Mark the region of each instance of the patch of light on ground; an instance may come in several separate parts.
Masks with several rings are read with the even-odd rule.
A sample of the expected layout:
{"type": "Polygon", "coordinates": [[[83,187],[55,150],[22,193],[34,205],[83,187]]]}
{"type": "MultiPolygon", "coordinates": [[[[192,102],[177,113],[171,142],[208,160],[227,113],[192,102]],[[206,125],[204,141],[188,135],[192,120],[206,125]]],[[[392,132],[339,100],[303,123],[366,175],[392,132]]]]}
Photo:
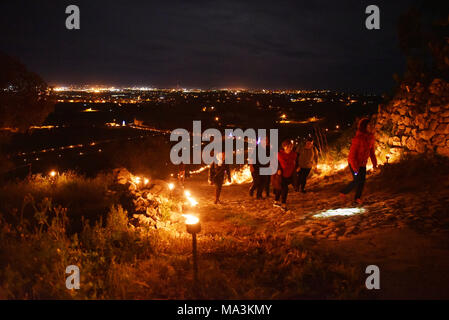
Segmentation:
{"type": "Polygon", "coordinates": [[[360,208],[354,207],[356,208],[346,208],[332,209],[313,215],[314,218],[326,218],[336,216],[350,216],[352,215],[364,213],[366,211],[364,208],[360,208]]]}

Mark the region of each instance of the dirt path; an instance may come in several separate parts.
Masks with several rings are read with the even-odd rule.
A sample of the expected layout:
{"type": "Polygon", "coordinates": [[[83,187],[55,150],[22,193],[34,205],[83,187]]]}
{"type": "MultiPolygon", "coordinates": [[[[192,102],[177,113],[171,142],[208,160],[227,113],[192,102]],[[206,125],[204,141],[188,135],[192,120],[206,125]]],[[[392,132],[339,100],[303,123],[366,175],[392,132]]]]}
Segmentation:
{"type": "Polygon", "coordinates": [[[202,220],[204,235],[226,235],[244,239],[259,234],[292,235],[306,239],[313,249],[334,254],[346,263],[363,268],[372,264],[379,266],[381,273],[381,290],[368,293],[374,298],[414,298],[418,299],[449,298],[449,211],[448,187],[444,183],[430,193],[414,190],[395,194],[379,190],[371,190],[368,182],[365,203],[361,206],[355,206],[351,200],[344,201],[338,195],[338,191],[349,178],[344,173],[323,180],[311,182],[308,187],[309,192],[305,194],[290,191],[288,200],[289,212],[284,212],[278,208],[273,208],[273,198],[258,200],[249,197],[248,192],[249,184],[227,186],[223,188],[222,195],[223,204],[213,205],[214,187],[207,185],[205,175],[196,176],[186,183],[186,187],[200,202],[196,209],[202,220]],[[355,215],[324,218],[313,217],[316,213],[343,208],[362,211],[355,215]]]}

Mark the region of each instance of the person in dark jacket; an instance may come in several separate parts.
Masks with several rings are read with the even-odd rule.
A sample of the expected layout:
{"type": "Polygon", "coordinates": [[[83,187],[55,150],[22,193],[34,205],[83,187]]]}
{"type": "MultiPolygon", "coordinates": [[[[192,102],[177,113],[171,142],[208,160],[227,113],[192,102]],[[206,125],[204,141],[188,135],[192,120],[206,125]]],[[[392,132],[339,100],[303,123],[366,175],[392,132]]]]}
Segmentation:
{"type": "Polygon", "coordinates": [[[230,169],[229,165],[224,163],[225,159],[225,153],[219,153],[217,156],[218,163],[213,162],[210,166],[209,173],[209,184],[215,184],[216,188],[215,197],[215,204],[221,203],[219,199],[221,191],[225,177],[225,173],[227,176],[227,180],[231,183],[231,178],[230,169]]]}
{"type": "Polygon", "coordinates": [[[256,191],[256,199],[261,200],[263,199],[262,194],[264,190],[269,198],[270,180],[270,175],[260,175],[260,168],[266,168],[270,166],[270,163],[265,164],[261,164],[259,160],[258,153],[258,148],[266,148],[267,144],[267,138],[262,138],[254,150],[253,156],[256,163],[250,165],[250,169],[253,181],[250,189],[249,193],[251,197],[254,195],[254,191],[256,191]]]}
{"type": "Polygon", "coordinates": [[[305,145],[301,149],[300,147],[298,151],[297,168],[297,173],[294,185],[295,191],[301,190],[302,193],[306,193],[305,188],[308,176],[313,168],[317,166],[318,158],[318,153],[314,145],[313,140],[310,136],[306,141],[305,145]]]}
{"type": "Polygon", "coordinates": [[[276,191],[275,196],[275,206],[280,206],[279,202],[280,198],[282,202],[282,209],[286,211],[287,210],[286,203],[288,192],[288,186],[293,183],[293,176],[295,171],[297,154],[293,150],[293,143],[289,140],[285,140],[282,144],[282,149],[278,153],[279,168],[277,173],[281,178],[281,187],[280,191],[276,191]]]}
{"type": "Polygon", "coordinates": [[[375,154],[375,139],[371,129],[370,123],[368,118],[363,118],[359,123],[358,129],[356,134],[352,141],[352,142],[348,158],[349,167],[354,180],[341,190],[340,197],[345,198],[348,193],[355,188],[356,189],[355,200],[358,204],[362,204],[361,198],[366,177],[366,165],[369,157],[375,170],[377,167],[377,160],[375,154]]]}

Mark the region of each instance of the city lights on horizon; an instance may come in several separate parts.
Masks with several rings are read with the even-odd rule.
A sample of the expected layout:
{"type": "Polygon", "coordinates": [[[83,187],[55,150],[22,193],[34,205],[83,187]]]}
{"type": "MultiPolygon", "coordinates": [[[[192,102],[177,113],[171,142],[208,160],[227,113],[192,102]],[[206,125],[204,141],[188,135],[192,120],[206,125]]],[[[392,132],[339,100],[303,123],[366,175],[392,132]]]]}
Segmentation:
{"type": "MultiPolygon", "coordinates": [[[[174,88],[166,87],[142,86],[120,86],[90,85],[56,85],[51,89],[55,92],[68,92],[73,91],[77,92],[100,93],[112,92],[135,91],[163,91],[172,92],[195,93],[213,91],[220,91],[231,92],[235,94],[243,93],[244,92],[269,94],[273,93],[282,94],[298,94],[321,93],[329,93],[335,90],[323,89],[278,89],[256,88],[227,87],[219,88],[190,88],[184,87],[180,88],[178,87],[174,88]]],[[[306,101],[292,98],[292,102],[301,101],[306,101]]],[[[357,102],[354,100],[349,101],[352,103],[357,102]]]]}

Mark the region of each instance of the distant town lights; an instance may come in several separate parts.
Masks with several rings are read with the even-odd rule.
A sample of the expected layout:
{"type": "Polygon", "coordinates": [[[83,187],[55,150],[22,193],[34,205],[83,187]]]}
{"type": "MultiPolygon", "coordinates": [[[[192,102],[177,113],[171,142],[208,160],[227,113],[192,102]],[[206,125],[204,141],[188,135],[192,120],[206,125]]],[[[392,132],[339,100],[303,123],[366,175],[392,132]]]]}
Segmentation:
{"type": "Polygon", "coordinates": [[[90,108],[86,108],[88,109],[83,110],[83,112],[98,112],[98,110],[90,108]]]}

